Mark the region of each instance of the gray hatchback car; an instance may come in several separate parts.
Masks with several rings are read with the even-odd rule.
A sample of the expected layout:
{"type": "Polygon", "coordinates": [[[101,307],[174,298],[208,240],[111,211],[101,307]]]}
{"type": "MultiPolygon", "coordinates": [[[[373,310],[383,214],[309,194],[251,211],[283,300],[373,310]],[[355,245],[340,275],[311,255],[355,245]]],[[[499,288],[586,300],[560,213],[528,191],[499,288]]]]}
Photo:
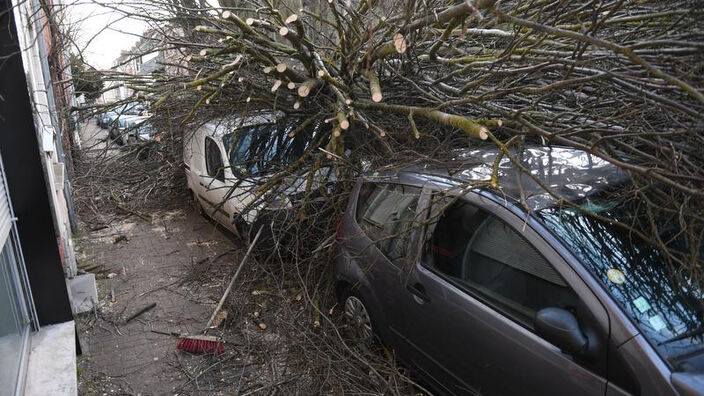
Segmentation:
{"type": "Polygon", "coordinates": [[[627,175],[606,162],[581,151],[558,147],[534,147],[510,152],[531,175],[517,171],[517,166],[505,156],[498,163],[498,185],[490,181],[498,150],[480,149],[462,153],[453,170],[424,164],[364,177],[356,184],[337,235],[335,266],[336,289],[350,324],[362,339],[375,335],[438,394],[571,395],[704,395],[704,295],[701,284],[667,270],[660,252],[623,229],[609,224],[609,219],[633,223],[638,216],[630,199],[611,191],[627,181],[627,175]],[[564,201],[576,202],[598,216],[589,215],[564,201]]]}

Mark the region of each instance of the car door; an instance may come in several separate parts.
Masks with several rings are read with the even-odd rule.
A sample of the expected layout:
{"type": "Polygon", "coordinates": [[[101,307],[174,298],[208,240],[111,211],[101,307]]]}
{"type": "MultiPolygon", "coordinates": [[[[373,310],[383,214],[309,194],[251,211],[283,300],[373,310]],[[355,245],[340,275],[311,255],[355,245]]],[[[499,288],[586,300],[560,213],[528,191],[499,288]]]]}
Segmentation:
{"type": "Polygon", "coordinates": [[[596,298],[562,262],[559,272],[548,258],[554,256],[526,224],[502,207],[486,199],[469,202],[462,198],[442,197],[427,190],[421,205],[429,204],[428,226],[418,242],[420,250],[408,279],[408,294],[403,305],[408,307],[404,337],[408,343],[412,362],[422,370],[430,380],[450,394],[557,394],[586,395],[605,394],[607,382],[605,378],[606,355],[603,347],[608,339],[608,328],[603,329],[605,312],[596,298]],[[577,316],[580,325],[592,344],[584,355],[571,356],[537,335],[532,323],[538,310],[548,307],[565,309],[577,316]]]}
{"type": "Polygon", "coordinates": [[[394,183],[383,183],[365,182],[361,185],[356,215],[355,231],[351,232],[347,244],[352,258],[365,257],[359,262],[367,284],[371,286],[369,290],[362,291],[373,295],[376,313],[371,315],[378,319],[381,335],[391,346],[395,346],[395,338],[403,321],[403,313],[398,304],[404,293],[404,275],[402,269],[407,261],[407,248],[412,224],[415,219],[417,203],[420,193],[420,188],[394,183]]]}

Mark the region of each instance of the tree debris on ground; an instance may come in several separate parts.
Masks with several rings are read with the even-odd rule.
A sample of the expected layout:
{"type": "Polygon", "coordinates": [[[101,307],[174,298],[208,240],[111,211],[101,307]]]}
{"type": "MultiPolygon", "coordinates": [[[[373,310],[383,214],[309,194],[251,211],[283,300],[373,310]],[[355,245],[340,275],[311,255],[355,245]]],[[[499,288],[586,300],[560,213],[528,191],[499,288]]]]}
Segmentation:
{"type": "MultiPolygon", "coordinates": [[[[396,366],[392,355],[364,350],[349,339],[339,319],[329,266],[335,230],[354,179],[366,169],[390,169],[419,161],[455,167],[453,152],[486,144],[500,148],[503,157],[517,163],[516,151],[530,144],[567,146],[588,152],[628,172],[630,183],[614,192],[614,197],[632,204],[644,216],[637,222],[617,225],[658,247],[673,275],[704,282],[700,248],[704,237],[704,39],[704,11],[693,1],[501,1],[249,0],[220,0],[220,8],[189,0],[161,0],[156,2],[136,1],[124,14],[147,21],[158,37],[148,51],[161,50],[170,53],[161,72],[140,76],[112,73],[107,78],[126,83],[137,99],[149,101],[163,139],[120,149],[119,154],[77,164],[76,184],[81,210],[94,216],[93,228],[110,222],[104,205],[127,205],[123,215],[139,215],[142,204],[161,196],[183,196],[182,141],[202,123],[219,117],[245,116],[260,109],[283,112],[300,120],[300,126],[320,124],[324,133],[299,160],[256,187],[253,208],[281,190],[289,174],[305,179],[315,170],[330,168],[337,175],[337,189],[315,192],[326,199],[322,209],[305,200],[294,208],[295,216],[275,226],[274,247],[265,253],[225,304],[229,316],[222,324],[242,336],[236,359],[230,355],[192,372],[184,390],[208,380],[217,389],[217,373],[233,369],[249,379],[246,385],[231,377],[223,387],[236,385],[242,394],[277,390],[283,393],[404,393],[413,387],[411,378],[396,366]],[[268,374],[258,382],[245,374],[266,363],[268,374]]],[[[466,187],[501,188],[497,167],[486,180],[466,187]]],[[[578,203],[561,200],[554,185],[545,188],[563,204],[585,211],[578,203]]],[[[194,266],[191,282],[203,279],[205,266],[194,266]]],[[[305,196],[314,193],[308,177],[305,196]]]]}

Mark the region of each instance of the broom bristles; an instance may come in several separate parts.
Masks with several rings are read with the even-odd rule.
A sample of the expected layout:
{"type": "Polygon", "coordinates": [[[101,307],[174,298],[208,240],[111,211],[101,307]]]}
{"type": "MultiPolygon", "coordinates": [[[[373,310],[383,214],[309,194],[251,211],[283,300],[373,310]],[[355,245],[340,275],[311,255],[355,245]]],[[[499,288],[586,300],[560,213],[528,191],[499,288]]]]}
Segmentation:
{"type": "Polygon", "coordinates": [[[220,354],[224,353],[224,347],[221,341],[217,337],[211,336],[191,336],[180,338],[177,345],[177,349],[194,354],[220,354]]]}

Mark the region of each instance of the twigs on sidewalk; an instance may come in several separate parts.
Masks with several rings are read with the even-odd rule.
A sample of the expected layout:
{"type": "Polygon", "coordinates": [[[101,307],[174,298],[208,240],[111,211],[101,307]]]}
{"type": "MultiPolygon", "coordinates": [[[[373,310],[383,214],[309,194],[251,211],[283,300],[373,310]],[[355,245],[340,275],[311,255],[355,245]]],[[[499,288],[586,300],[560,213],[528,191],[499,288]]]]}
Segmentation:
{"type": "Polygon", "coordinates": [[[254,238],[250,244],[246,253],[236,270],[229,283],[226,289],[208,321],[204,329],[209,329],[216,316],[222,307],[232,288],[234,283],[256,244],[257,243],[262,232],[262,228],[260,228],[254,238]]]}

